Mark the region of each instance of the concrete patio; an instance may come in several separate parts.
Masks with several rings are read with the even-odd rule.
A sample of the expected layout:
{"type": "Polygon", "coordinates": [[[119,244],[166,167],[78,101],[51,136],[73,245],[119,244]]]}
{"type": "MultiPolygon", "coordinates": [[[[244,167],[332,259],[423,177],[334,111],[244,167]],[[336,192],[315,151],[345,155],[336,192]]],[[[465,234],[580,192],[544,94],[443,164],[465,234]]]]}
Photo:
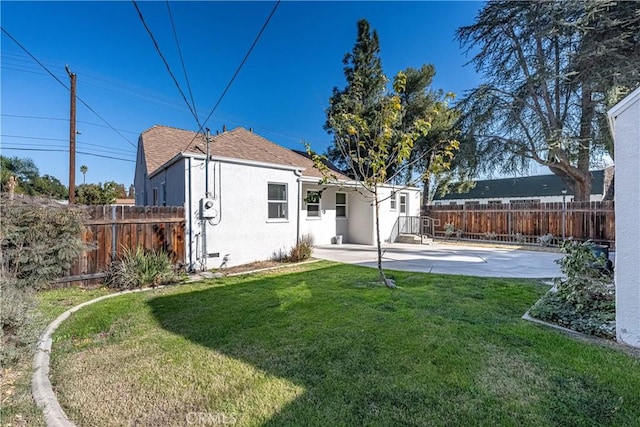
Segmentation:
{"type": "MultiPolygon", "coordinates": [[[[562,276],[559,267],[554,261],[562,257],[560,253],[526,250],[515,248],[496,248],[432,242],[428,244],[383,244],[383,265],[384,269],[489,277],[532,278],[550,278],[562,276]]],[[[315,247],[313,256],[317,258],[370,267],[377,267],[377,250],[375,246],[351,244],[329,245],[315,247]]]]}

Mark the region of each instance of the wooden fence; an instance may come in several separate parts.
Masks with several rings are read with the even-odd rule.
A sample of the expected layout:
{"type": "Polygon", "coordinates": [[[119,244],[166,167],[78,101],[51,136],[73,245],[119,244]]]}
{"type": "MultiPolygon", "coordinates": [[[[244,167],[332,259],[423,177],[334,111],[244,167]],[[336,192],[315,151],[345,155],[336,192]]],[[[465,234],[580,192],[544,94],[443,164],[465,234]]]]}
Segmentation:
{"type": "Polygon", "coordinates": [[[58,282],[90,281],[94,283],[104,276],[112,260],[120,258],[126,249],[134,250],[139,246],[146,250],[162,250],[168,253],[176,264],[183,264],[185,260],[185,219],[183,207],[142,207],[106,205],[102,206],[89,206],[85,207],[87,218],[84,223],[85,229],[83,239],[91,248],[84,252],[74,264],[66,277],[62,278],[58,282]]]}
{"type": "Polygon", "coordinates": [[[486,205],[456,205],[424,206],[422,214],[435,219],[435,237],[445,237],[445,223],[453,224],[454,233],[451,238],[482,240],[490,240],[538,245],[540,236],[551,235],[550,244],[557,244],[564,238],[572,237],[578,240],[592,240],[596,243],[615,247],[615,222],[614,201],[605,202],[529,203],[521,203],[486,205]]]}

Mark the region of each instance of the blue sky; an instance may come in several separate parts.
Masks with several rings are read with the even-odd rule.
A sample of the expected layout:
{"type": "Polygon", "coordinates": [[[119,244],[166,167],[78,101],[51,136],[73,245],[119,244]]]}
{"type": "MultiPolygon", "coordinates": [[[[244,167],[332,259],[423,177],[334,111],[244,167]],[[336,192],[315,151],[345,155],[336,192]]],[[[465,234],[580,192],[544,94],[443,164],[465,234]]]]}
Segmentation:
{"type": "MultiPolygon", "coordinates": [[[[458,27],[472,23],[483,2],[301,2],[283,1],[224,99],[206,125],[214,132],[226,124],[228,128],[244,126],[285,147],[301,149],[305,140],[322,153],[332,141],[323,129],[324,115],[333,86],[344,87],[342,58],[354,46],[357,20],[365,17],[380,34],[382,66],[390,78],[402,69],[433,63],[437,72],[433,87],[461,95],[479,83],[479,78],[453,36],[458,27]]],[[[133,181],[138,134],[157,123],[197,131],[196,120],[189,111],[146,32],[132,2],[1,2],[1,25],[68,87],[69,81],[65,64],[77,75],[77,95],[107,121],[108,125],[78,101],[78,151],[117,159],[77,154],[77,183],[83,183],[79,165],[88,165],[87,182],[115,181],[129,186],[133,181]]],[[[1,41],[1,147],[3,156],[32,157],[42,174],[50,174],[68,184],[69,93],[3,33],[1,41]],[[52,151],[17,151],[16,148],[52,151]]],[[[273,8],[275,2],[176,2],[169,4],[200,121],[209,114],[273,8]]],[[[166,2],[141,2],[137,4],[185,94],[190,98],[171,24],[166,2]]]]}

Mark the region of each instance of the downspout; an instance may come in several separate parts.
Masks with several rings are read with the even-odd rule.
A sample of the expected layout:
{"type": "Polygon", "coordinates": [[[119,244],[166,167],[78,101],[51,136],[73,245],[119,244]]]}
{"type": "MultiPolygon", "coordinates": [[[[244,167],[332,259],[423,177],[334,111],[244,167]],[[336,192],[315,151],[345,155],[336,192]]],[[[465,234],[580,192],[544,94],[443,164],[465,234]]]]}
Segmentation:
{"type": "Polygon", "coordinates": [[[301,223],[300,225],[301,203],[302,193],[301,182],[302,170],[295,170],[294,173],[297,177],[297,202],[296,225],[296,244],[300,243],[300,231],[301,223]]]}
{"type": "MultiPolygon", "coordinates": [[[[202,252],[202,256],[204,260],[202,270],[206,272],[207,266],[208,255],[207,246],[207,220],[202,216],[202,212],[200,212],[201,216],[202,252]]],[[[210,132],[209,128],[206,128],[206,141],[207,145],[206,148],[205,171],[205,193],[204,197],[207,198],[209,197],[209,172],[210,150],[210,132]]]]}
{"type": "Polygon", "coordinates": [[[192,225],[193,221],[192,212],[192,182],[191,171],[192,173],[191,157],[188,157],[188,205],[189,227],[189,270],[190,272],[194,271],[193,264],[193,232],[192,225]]]}

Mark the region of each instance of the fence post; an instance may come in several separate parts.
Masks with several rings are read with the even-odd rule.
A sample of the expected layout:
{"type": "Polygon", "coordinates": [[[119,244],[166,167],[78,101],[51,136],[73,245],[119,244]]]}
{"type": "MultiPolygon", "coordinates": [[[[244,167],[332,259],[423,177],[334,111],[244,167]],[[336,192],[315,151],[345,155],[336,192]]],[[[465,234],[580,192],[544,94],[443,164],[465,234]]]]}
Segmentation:
{"type": "Polygon", "coordinates": [[[117,241],[116,230],[116,207],[117,206],[113,205],[111,207],[112,213],[111,217],[112,221],[112,230],[111,249],[112,261],[116,260],[117,241]]]}

